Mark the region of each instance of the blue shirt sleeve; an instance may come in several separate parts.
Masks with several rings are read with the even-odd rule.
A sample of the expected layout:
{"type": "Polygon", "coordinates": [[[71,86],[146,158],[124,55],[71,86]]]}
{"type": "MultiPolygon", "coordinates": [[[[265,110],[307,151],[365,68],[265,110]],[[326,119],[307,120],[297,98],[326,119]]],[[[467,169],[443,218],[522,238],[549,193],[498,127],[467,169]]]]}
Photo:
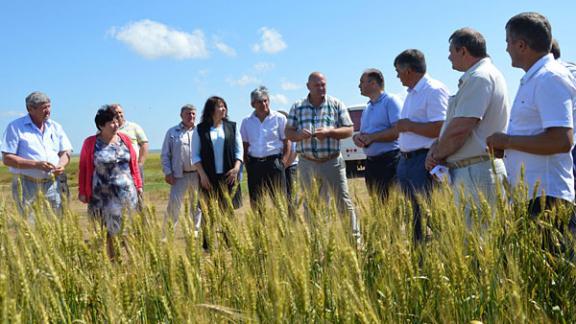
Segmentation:
{"type": "Polygon", "coordinates": [[[17,128],[12,124],[10,124],[5,131],[4,134],[2,141],[1,147],[1,151],[6,153],[17,154],[19,140],[18,135],[17,128]]]}
{"type": "Polygon", "coordinates": [[[192,164],[195,164],[202,161],[201,159],[200,152],[200,139],[198,133],[199,132],[195,130],[193,133],[192,137],[192,141],[191,154],[192,164]]]}
{"type": "Polygon", "coordinates": [[[166,175],[172,174],[172,166],[171,159],[172,155],[171,148],[171,129],[169,129],[166,134],[164,140],[162,147],[161,156],[161,161],[163,172],[166,175]]]}
{"type": "Polygon", "coordinates": [[[243,148],[242,138],[239,130],[237,126],[236,128],[236,142],[235,149],[234,151],[236,160],[243,162],[243,157],[244,153],[243,148]]]}

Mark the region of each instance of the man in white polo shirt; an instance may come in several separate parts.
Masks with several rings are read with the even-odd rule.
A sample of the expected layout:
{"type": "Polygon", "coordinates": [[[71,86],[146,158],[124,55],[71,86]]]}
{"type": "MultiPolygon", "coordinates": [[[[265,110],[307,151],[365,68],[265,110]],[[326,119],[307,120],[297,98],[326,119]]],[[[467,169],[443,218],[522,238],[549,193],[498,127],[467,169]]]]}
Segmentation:
{"type": "Polygon", "coordinates": [[[284,172],[283,156],[287,156],[290,152],[290,146],[284,132],[287,118],[282,114],[270,109],[269,95],[267,87],[261,86],[251,92],[251,102],[254,112],[242,121],[240,132],[244,147],[246,166],[248,177],[248,185],[250,201],[253,208],[259,207],[263,195],[267,193],[273,194],[278,193],[286,197],[286,182],[284,172]]]}
{"type": "Polygon", "coordinates": [[[525,176],[524,180],[529,188],[528,198],[537,197],[529,202],[529,211],[532,216],[537,216],[541,211],[540,198],[545,198],[546,208],[558,203],[572,205],[574,198],[574,177],[572,171],[572,158],[570,152],[573,142],[573,112],[576,100],[576,88],[568,70],[555,60],[549,52],[552,38],[550,24],[545,17],[537,13],[521,13],[511,18],[506,25],[506,35],[507,49],[514,67],[520,68],[526,72],[521,81],[512,109],[509,127],[507,133],[496,133],[487,139],[488,146],[497,152],[504,150],[508,175],[513,186],[521,182],[521,168],[524,167],[525,176]],[[538,191],[534,192],[537,184],[538,191]]]}
{"type": "Polygon", "coordinates": [[[401,155],[397,170],[397,177],[403,191],[412,202],[414,213],[414,241],[421,241],[423,237],[422,232],[420,209],[416,200],[416,194],[429,195],[433,181],[425,166],[425,159],[430,147],[439,134],[446,116],[449,94],[447,87],[442,83],[430,77],[426,72],[426,63],[424,54],[416,49],[408,49],[399,54],[395,59],[394,64],[398,77],[404,86],[408,87],[408,93],[401,112],[401,119],[397,122],[396,127],[399,133],[399,143],[401,155]]]}

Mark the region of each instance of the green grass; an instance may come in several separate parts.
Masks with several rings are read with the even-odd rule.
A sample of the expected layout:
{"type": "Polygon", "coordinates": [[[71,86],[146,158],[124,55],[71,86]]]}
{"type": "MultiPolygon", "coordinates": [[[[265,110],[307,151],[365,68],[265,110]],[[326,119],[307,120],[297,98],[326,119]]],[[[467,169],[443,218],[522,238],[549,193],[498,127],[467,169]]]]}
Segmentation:
{"type": "MultiPolygon", "coordinates": [[[[464,224],[463,210],[455,206],[449,189],[435,191],[431,202],[422,206],[433,234],[427,244],[413,245],[409,222],[412,208],[396,190],[383,205],[357,191],[355,199],[362,224],[363,244],[359,249],[352,238],[347,220],[336,208],[316,201],[308,218],[300,212],[297,219],[289,219],[283,200],[270,201],[260,216],[247,209],[233,216],[218,209],[215,200],[203,206],[207,221],[202,232],[209,243],[209,252],[202,251],[202,239],[194,239],[190,221],[183,219],[176,234],[161,242],[162,213],[150,208],[143,217],[138,216],[128,222],[124,237],[116,241],[121,256],[117,262],[110,262],[105,252],[104,233],[86,225],[83,213],[68,211],[62,219],[55,219],[44,211],[34,227],[22,221],[9,201],[0,207],[0,322],[228,322],[336,322],[387,323],[410,322],[455,323],[476,320],[488,323],[525,322],[576,323],[576,269],[565,254],[544,248],[542,242],[548,242],[557,248],[566,241],[553,224],[567,216],[568,210],[554,210],[533,221],[524,213],[525,205],[514,196],[512,205],[489,206],[486,202],[471,211],[478,223],[487,224],[468,230],[464,224]]],[[[314,200],[314,190],[306,195],[314,200]]]]}

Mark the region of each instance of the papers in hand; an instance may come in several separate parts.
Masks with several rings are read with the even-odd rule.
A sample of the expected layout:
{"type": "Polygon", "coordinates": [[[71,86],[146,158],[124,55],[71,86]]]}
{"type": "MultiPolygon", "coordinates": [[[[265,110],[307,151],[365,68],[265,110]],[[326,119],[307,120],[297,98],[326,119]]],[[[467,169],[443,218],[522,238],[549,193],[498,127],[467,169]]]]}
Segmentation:
{"type": "Polygon", "coordinates": [[[430,172],[430,173],[435,180],[439,182],[444,182],[451,183],[451,178],[449,172],[449,168],[445,166],[441,165],[436,165],[430,172]]]}

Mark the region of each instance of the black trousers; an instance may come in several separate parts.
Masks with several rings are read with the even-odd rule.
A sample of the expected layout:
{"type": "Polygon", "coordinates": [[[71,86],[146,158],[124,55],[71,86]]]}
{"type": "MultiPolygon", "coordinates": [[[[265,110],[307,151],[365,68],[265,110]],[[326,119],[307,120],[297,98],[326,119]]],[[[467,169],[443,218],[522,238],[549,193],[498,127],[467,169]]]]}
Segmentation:
{"type": "MultiPolygon", "coordinates": [[[[562,199],[546,196],[548,197],[538,197],[529,201],[528,206],[528,214],[534,219],[540,216],[543,211],[551,209],[555,206],[559,206],[564,205],[568,207],[570,211],[568,223],[567,225],[563,220],[556,219],[554,225],[564,236],[566,239],[570,236],[576,235],[576,208],[572,202],[562,199]],[[570,233],[565,232],[566,227],[570,233]]],[[[560,248],[558,249],[551,239],[552,236],[549,229],[543,229],[544,233],[544,241],[541,243],[543,248],[554,253],[569,253],[572,260],[575,260],[575,253],[573,243],[569,240],[566,242],[561,242],[560,248]]]]}
{"type": "MultiPolygon", "coordinates": [[[[239,177],[236,181],[234,185],[230,185],[226,182],[226,178],[225,174],[216,174],[216,183],[211,183],[213,189],[209,190],[202,188],[201,192],[203,199],[216,199],[222,203],[226,201],[226,196],[229,195],[232,201],[232,205],[233,209],[239,209],[242,205],[242,196],[240,182],[239,177]]],[[[226,206],[222,205],[223,209],[227,208],[226,206]]]]}
{"type": "Polygon", "coordinates": [[[255,158],[249,157],[246,166],[248,178],[248,187],[251,205],[256,208],[262,198],[266,193],[287,195],[286,186],[285,170],[280,155],[276,155],[263,158],[255,158]]]}
{"type": "Polygon", "coordinates": [[[387,197],[390,186],[395,182],[397,165],[400,157],[400,150],[394,150],[375,156],[367,157],[365,169],[365,181],[370,194],[378,195],[380,199],[384,199],[387,197]]]}
{"type": "Polygon", "coordinates": [[[295,214],[297,202],[297,194],[295,191],[295,185],[298,177],[297,172],[297,165],[292,165],[285,169],[286,184],[287,198],[289,210],[290,217],[295,217],[295,214]]]}

